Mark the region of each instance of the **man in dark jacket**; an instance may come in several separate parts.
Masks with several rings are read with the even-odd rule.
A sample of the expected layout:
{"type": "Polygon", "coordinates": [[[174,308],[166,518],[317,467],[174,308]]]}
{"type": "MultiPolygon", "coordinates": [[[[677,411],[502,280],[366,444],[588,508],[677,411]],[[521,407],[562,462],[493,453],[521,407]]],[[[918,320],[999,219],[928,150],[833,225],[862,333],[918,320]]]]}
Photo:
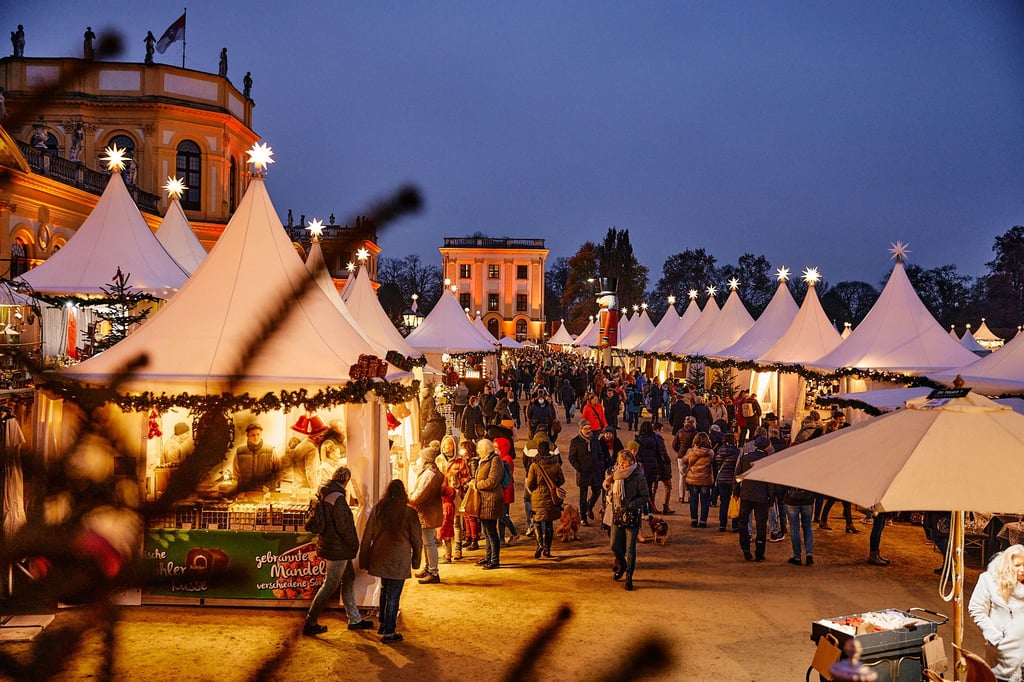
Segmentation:
{"type": "Polygon", "coordinates": [[[679,392],[676,396],[670,408],[669,419],[671,431],[674,434],[683,428],[685,418],[692,415],[692,411],[690,406],[683,397],[683,393],[679,392]]]}
{"type": "Polygon", "coordinates": [[[618,416],[621,410],[621,399],[614,385],[608,383],[604,389],[602,397],[602,403],[604,408],[607,424],[615,429],[618,429],[618,416]]]}
{"type": "Polygon", "coordinates": [[[588,421],[582,420],[579,429],[579,434],[570,441],[569,452],[569,462],[576,471],[576,479],[579,490],[579,509],[583,525],[589,525],[588,519],[595,519],[593,509],[600,498],[606,465],[601,445],[596,434],[592,433],[592,427],[588,421]]]}
{"type": "Polygon", "coordinates": [[[359,548],[359,542],[352,512],[347,501],[346,487],[352,474],[347,467],[341,466],[334,473],[331,479],[320,488],[319,497],[328,508],[327,525],[318,537],[317,555],[327,563],[324,579],[306,615],[303,634],[309,636],[321,634],[327,631],[327,626],[318,623],[318,617],[340,585],[342,600],[349,619],[348,630],[373,629],[373,622],[362,618],[356,603],[354,585],[356,577],[353,562],[359,548]]]}
{"type": "Polygon", "coordinates": [[[530,402],[526,410],[526,414],[530,438],[533,438],[537,430],[538,425],[543,424],[550,429],[551,423],[555,420],[556,416],[553,404],[549,402],[546,392],[539,392],[536,399],[530,402]]]}
{"type": "MultiPolygon", "coordinates": [[[[746,560],[764,562],[769,507],[772,496],[772,486],[764,481],[743,480],[740,486],[740,508],[737,520],[739,527],[739,543],[746,560]],[[750,547],[749,521],[751,513],[754,513],[755,533],[754,554],[751,554],[750,547]]],[[[750,470],[755,462],[768,456],[772,446],[767,436],[758,436],[754,441],[754,450],[740,456],[736,468],[736,476],[741,477],[746,472],[750,470]]]]}
{"type": "Polygon", "coordinates": [[[485,384],[482,395],[480,398],[480,406],[485,426],[489,426],[495,422],[495,414],[497,403],[497,399],[490,384],[485,384]]]}
{"type": "Polygon", "coordinates": [[[569,378],[563,378],[559,390],[559,397],[564,409],[566,424],[571,423],[573,414],[576,407],[576,393],[571,383],[569,378]]]}
{"type": "Polygon", "coordinates": [[[709,432],[712,421],[712,415],[702,396],[697,396],[693,407],[691,411],[696,420],[696,428],[698,432],[709,432]]]}

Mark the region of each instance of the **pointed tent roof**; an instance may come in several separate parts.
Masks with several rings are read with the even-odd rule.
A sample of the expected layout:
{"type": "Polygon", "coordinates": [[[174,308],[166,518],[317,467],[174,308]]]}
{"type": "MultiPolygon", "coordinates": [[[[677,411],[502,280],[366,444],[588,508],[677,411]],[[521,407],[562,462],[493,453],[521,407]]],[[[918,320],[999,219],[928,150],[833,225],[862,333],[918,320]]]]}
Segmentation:
{"type": "Polygon", "coordinates": [[[573,338],[568,331],[566,326],[563,320],[556,331],[548,341],[549,344],[560,345],[568,345],[572,343],[573,338]]]}
{"type": "Polygon", "coordinates": [[[184,284],[189,275],[166,250],[146,223],[127,190],[120,173],[114,170],[94,209],[66,245],[40,265],[19,276],[37,292],[90,295],[104,295],[103,287],[109,287],[118,267],[128,278],[133,291],[150,294],[159,298],[168,298],[184,284]]]}
{"type": "Polygon", "coordinates": [[[1004,341],[1004,340],[993,333],[987,325],[985,318],[982,318],[980,327],[973,333],[974,338],[980,343],[988,341],[989,342],[998,343],[1004,341]]]}
{"type": "Polygon", "coordinates": [[[589,347],[594,347],[598,346],[600,333],[600,322],[596,316],[581,334],[577,336],[573,343],[574,346],[580,347],[584,346],[589,347]]]}
{"type": "Polygon", "coordinates": [[[970,363],[976,357],[954,341],[938,323],[920,300],[906,274],[902,259],[898,256],[890,278],[879,297],[865,318],[841,345],[811,364],[828,369],[853,368],[924,373],[962,366],[970,363]]]}
{"type": "Polygon", "coordinates": [[[668,334],[672,331],[679,322],[680,316],[674,304],[670,304],[659,322],[648,336],[635,346],[634,350],[641,352],[646,352],[651,351],[654,345],[665,339],[668,334]]]}
{"type": "Polygon", "coordinates": [[[286,234],[267,193],[262,176],[255,176],[223,233],[202,266],[172,299],[132,334],[108,350],[64,371],[72,377],[88,383],[104,383],[130,360],[145,353],[149,361],[122,386],[125,391],[187,392],[199,395],[213,395],[227,390],[237,364],[267,327],[261,311],[288,296],[295,297],[288,317],[268,337],[233,390],[257,395],[263,392],[345,384],[360,354],[375,354],[375,350],[317,286],[313,286],[299,299],[295,294],[309,273],[286,234]]]}
{"type": "Polygon", "coordinates": [[[852,326],[850,322],[844,323],[844,328],[840,335],[844,341],[852,332],[852,326]]]}
{"type": "Polygon", "coordinates": [[[998,395],[1004,393],[1024,393],[1024,334],[1019,334],[997,350],[969,364],[956,369],[928,375],[931,379],[951,385],[958,375],[963,378],[965,387],[970,387],[976,392],[991,395],[998,395]]]}
{"type": "Polygon", "coordinates": [[[481,336],[460,305],[453,292],[444,289],[439,300],[417,328],[412,331],[406,338],[410,346],[424,353],[494,352],[495,347],[494,343],[487,343],[481,336]]]}
{"type": "Polygon", "coordinates": [[[781,279],[775,293],[764,311],[754,324],[733,344],[717,353],[716,356],[746,360],[755,360],[773,346],[789,328],[799,309],[794,300],[785,279],[781,279]]]}
{"type": "Polygon", "coordinates": [[[171,199],[168,209],[156,233],[156,237],[166,250],[185,272],[191,275],[196,271],[208,254],[196,236],[181,207],[179,199],[175,197],[171,199]]]}
{"type": "MultiPolygon", "coordinates": [[[[326,269],[321,268],[318,282],[339,309],[345,311],[368,338],[385,351],[394,350],[408,357],[418,357],[423,354],[411,346],[394,325],[382,307],[369,279],[366,268],[361,268],[350,276],[346,285],[349,295],[347,301],[343,301],[326,269]]],[[[318,261],[323,262],[322,250],[317,240],[311,249],[306,261],[307,268],[312,271],[318,261]]]]}
{"type": "Polygon", "coordinates": [[[499,339],[498,343],[502,348],[507,349],[521,349],[525,347],[525,346],[514,339],[506,335],[499,339]]]}
{"type": "Polygon", "coordinates": [[[960,339],[955,330],[955,325],[951,324],[949,333],[951,337],[959,341],[960,339]]]}
{"type": "Polygon", "coordinates": [[[377,355],[382,357],[390,349],[377,341],[359,323],[337,290],[325,264],[321,247],[317,239],[313,239],[310,250],[307,255],[305,263],[308,271],[315,274],[316,284],[332,303],[342,316],[363,335],[365,341],[374,347],[377,355]]]}
{"type": "Polygon", "coordinates": [[[757,360],[762,363],[807,364],[830,352],[844,342],[841,336],[825,315],[813,284],[809,284],[803,303],[789,327],[781,337],[765,352],[757,360]]]}
{"type": "Polygon", "coordinates": [[[686,334],[701,317],[702,311],[697,302],[696,297],[692,297],[690,301],[680,318],[674,327],[666,332],[665,337],[660,341],[651,344],[649,348],[650,352],[659,353],[667,352],[670,348],[686,334]]]}
{"type": "Polygon", "coordinates": [[[617,338],[621,340],[625,338],[628,334],[632,323],[629,310],[625,310],[620,313],[617,329],[617,338]]]}
{"type": "Polygon", "coordinates": [[[492,344],[497,342],[497,340],[490,332],[480,316],[478,316],[472,320],[474,326],[487,342],[492,344]]]}
{"type": "Polygon", "coordinates": [[[637,315],[635,315],[628,332],[625,337],[621,337],[617,347],[628,350],[634,350],[639,343],[643,341],[654,331],[655,327],[648,316],[646,308],[637,315]]]}
{"type": "Polygon", "coordinates": [[[689,355],[691,349],[713,326],[721,310],[713,296],[709,298],[699,316],[687,330],[680,336],[676,338],[666,350],[674,354],[682,356],[689,355]]]}
{"type": "Polygon", "coordinates": [[[989,350],[982,346],[971,333],[969,326],[960,340],[960,345],[969,351],[975,354],[987,354],[989,350]]]}
{"type": "Polygon", "coordinates": [[[718,314],[714,324],[701,339],[697,341],[691,354],[714,357],[723,349],[735,343],[755,322],[754,318],[749,314],[736,289],[733,289],[718,314]]]}

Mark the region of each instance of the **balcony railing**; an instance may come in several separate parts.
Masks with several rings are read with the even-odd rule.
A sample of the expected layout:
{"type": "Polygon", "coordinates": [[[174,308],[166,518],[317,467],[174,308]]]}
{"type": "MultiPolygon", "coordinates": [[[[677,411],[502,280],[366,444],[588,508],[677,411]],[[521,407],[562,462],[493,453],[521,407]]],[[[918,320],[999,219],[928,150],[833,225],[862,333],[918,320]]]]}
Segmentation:
{"type": "Polygon", "coordinates": [[[469,248],[544,249],[545,239],[490,238],[486,237],[452,237],[444,239],[444,246],[448,248],[469,248]]]}
{"type": "MultiPolygon", "coordinates": [[[[17,140],[17,145],[34,173],[57,181],[95,195],[101,195],[106,187],[110,172],[106,173],[87,168],[84,164],[71,161],[49,151],[33,147],[25,142],[17,140]]],[[[157,214],[159,197],[144,191],[133,185],[126,185],[133,200],[141,211],[157,214]]]]}

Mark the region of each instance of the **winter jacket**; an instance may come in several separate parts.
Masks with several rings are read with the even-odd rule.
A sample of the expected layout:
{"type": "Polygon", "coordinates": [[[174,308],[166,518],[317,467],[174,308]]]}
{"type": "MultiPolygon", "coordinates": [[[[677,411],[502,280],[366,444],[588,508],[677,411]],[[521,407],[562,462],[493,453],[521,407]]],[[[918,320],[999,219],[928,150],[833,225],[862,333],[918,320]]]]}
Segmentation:
{"type": "MultiPolygon", "coordinates": [[[[635,509],[646,510],[649,505],[650,497],[650,489],[646,482],[645,476],[640,471],[639,465],[628,478],[624,479],[624,495],[621,500],[609,491],[609,498],[614,514],[614,510],[635,509]]],[[[610,490],[615,490],[613,484],[610,490]]]]}
{"type": "Polygon", "coordinates": [[[606,418],[610,415],[616,417],[620,414],[621,408],[621,399],[617,393],[606,389],[602,395],[601,400],[604,414],[606,418]]]}
{"type": "Polygon", "coordinates": [[[422,399],[420,405],[421,438],[420,442],[426,444],[434,440],[439,440],[445,436],[446,424],[444,417],[440,415],[436,408],[436,403],[433,394],[429,394],[422,399]]]}
{"type": "Polygon", "coordinates": [[[500,459],[506,464],[513,475],[513,481],[503,490],[503,502],[507,505],[515,502],[514,461],[511,441],[506,438],[499,438],[494,441],[497,448],[500,459]]]}
{"type": "Polygon", "coordinates": [[[535,432],[538,424],[545,424],[550,425],[555,418],[554,408],[551,402],[546,401],[542,404],[536,400],[529,403],[526,412],[526,416],[527,422],[532,432],[535,432]]]}
{"type": "Polygon", "coordinates": [[[712,423],[718,422],[720,420],[727,424],[729,420],[728,410],[726,404],[720,401],[717,404],[713,403],[709,405],[709,410],[711,414],[712,423]]]}
{"type": "Polygon", "coordinates": [[[631,414],[641,414],[643,407],[643,401],[642,390],[635,388],[631,388],[627,391],[626,404],[626,410],[631,414]]]}
{"type": "Polygon", "coordinates": [[[491,520],[504,517],[504,491],[500,485],[503,472],[503,465],[499,455],[495,452],[484,458],[480,459],[475,478],[478,491],[480,495],[480,511],[476,518],[491,520]]]}
{"type": "Polygon", "coordinates": [[[411,569],[418,569],[421,563],[422,553],[422,533],[417,514],[413,509],[406,507],[400,523],[393,527],[384,526],[379,518],[380,503],[370,511],[359,551],[359,565],[372,575],[383,578],[404,580],[410,577],[411,569]]]}
{"type": "Polygon", "coordinates": [[[497,404],[497,398],[493,393],[486,393],[486,392],[481,395],[479,403],[482,414],[489,424],[494,421],[495,415],[495,411],[497,404]]]}
{"type": "Polygon", "coordinates": [[[409,496],[409,506],[416,510],[422,528],[439,528],[443,522],[443,515],[441,495],[442,491],[443,476],[434,462],[426,463],[426,465],[417,478],[412,491],[409,496]]]}
{"type": "Polygon", "coordinates": [[[589,437],[585,437],[581,434],[573,438],[570,444],[568,460],[570,464],[576,471],[576,481],[578,486],[582,487],[594,485],[601,485],[604,479],[604,473],[606,468],[604,455],[599,440],[595,434],[591,433],[589,437]]]}
{"type": "Polygon", "coordinates": [[[692,410],[689,404],[684,400],[680,398],[673,402],[670,408],[669,420],[673,433],[677,433],[684,425],[685,417],[691,416],[692,410]]]}
{"type": "Polygon", "coordinates": [[[685,473],[684,481],[687,485],[698,486],[710,486],[714,484],[714,476],[713,463],[714,453],[712,449],[699,446],[691,446],[680,463],[684,467],[685,473]]]}
{"type": "Polygon", "coordinates": [[[735,468],[740,452],[736,445],[723,444],[717,449],[715,454],[717,471],[717,484],[733,485],[735,482],[735,468]]]}
{"type": "Polygon", "coordinates": [[[470,403],[463,410],[460,427],[465,438],[476,440],[484,436],[484,423],[483,414],[479,404],[475,405],[470,403]]]}
{"type": "Polygon", "coordinates": [[[581,419],[586,419],[591,425],[594,432],[599,432],[605,428],[608,424],[604,408],[601,403],[596,403],[588,402],[584,407],[581,413],[581,419]]]}
{"type": "Polygon", "coordinates": [[[564,380],[561,385],[559,392],[559,397],[562,404],[568,406],[573,406],[576,400],[576,393],[571,384],[568,380],[564,380]]]}
{"type": "Polygon", "coordinates": [[[356,556],[359,546],[357,533],[352,512],[348,504],[345,488],[339,483],[332,480],[321,487],[319,493],[320,498],[326,501],[330,514],[324,531],[318,535],[317,554],[323,559],[333,561],[351,559],[356,556]]]}
{"type": "Polygon", "coordinates": [[[1015,584],[1009,600],[1004,599],[999,590],[997,581],[991,568],[980,575],[968,607],[969,612],[985,639],[993,647],[987,647],[988,662],[997,678],[1018,682],[1021,678],[1019,674],[1024,663],[1024,586],[1019,582],[1015,584]]]}
{"type": "Polygon", "coordinates": [[[552,521],[560,518],[562,510],[561,505],[556,503],[541,468],[555,486],[562,486],[565,482],[564,474],[556,458],[552,456],[544,456],[536,457],[528,472],[526,482],[526,491],[530,496],[535,521],[552,521]]]}
{"type": "Polygon", "coordinates": [[[705,432],[709,431],[711,423],[713,421],[710,409],[703,403],[697,403],[691,410],[692,415],[696,420],[696,425],[697,431],[701,431],[705,432]]]}
{"type": "MultiPolygon", "coordinates": [[[[741,500],[767,504],[772,498],[772,486],[766,482],[750,480],[743,480],[741,484],[740,493],[741,500]]],[[[755,449],[751,452],[743,454],[738,461],[736,467],[736,476],[738,477],[752,468],[753,463],[769,455],[764,451],[755,449]]]]}
{"type": "Polygon", "coordinates": [[[642,466],[644,474],[649,486],[659,479],[658,437],[653,432],[649,433],[643,433],[639,435],[637,440],[640,446],[637,455],[637,462],[642,466]]]}
{"type": "Polygon", "coordinates": [[[697,432],[694,427],[684,427],[676,431],[673,441],[672,448],[677,454],[677,458],[683,458],[691,446],[694,438],[697,432]]]}

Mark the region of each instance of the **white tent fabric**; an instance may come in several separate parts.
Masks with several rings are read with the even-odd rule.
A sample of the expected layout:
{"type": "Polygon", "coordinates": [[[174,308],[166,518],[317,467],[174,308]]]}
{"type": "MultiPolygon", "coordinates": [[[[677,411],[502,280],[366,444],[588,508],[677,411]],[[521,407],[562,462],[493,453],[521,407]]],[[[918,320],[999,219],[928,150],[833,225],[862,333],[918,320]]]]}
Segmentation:
{"type": "Polygon", "coordinates": [[[773,346],[789,328],[799,309],[791,294],[786,281],[782,279],[779,283],[775,293],[760,317],[734,344],[716,353],[716,357],[731,358],[742,360],[754,360],[758,358],[773,346]]]}
{"type": "Polygon", "coordinates": [[[969,351],[977,355],[986,355],[989,351],[978,342],[975,337],[968,328],[960,340],[960,345],[969,351]]]}
{"type": "Polygon", "coordinates": [[[700,315],[688,330],[674,341],[667,350],[672,353],[682,356],[690,354],[690,350],[712,329],[720,312],[720,308],[714,298],[710,297],[701,311],[700,315]]]}
{"type": "Polygon", "coordinates": [[[190,275],[196,271],[207,255],[206,251],[196,236],[181,207],[179,199],[172,198],[162,221],[156,233],[157,239],[182,269],[190,275]]]}
{"type": "Polygon", "coordinates": [[[755,321],[748,311],[740,298],[737,290],[733,289],[716,317],[714,325],[707,330],[703,337],[697,340],[691,353],[713,358],[723,349],[732,345],[747,331],[751,328],[755,321]]]}
{"type": "Polygon", "coordinates": [[[830,370],[841,368],[894,371],[922,374],[939,371],[968,364],[976,357],[957,343],[935,320],[913,289],[901,260],[897,259],[890,278],[878,299],[865,318],[840,346],[811,364],[830,370]]]}
{"type": "Polygon", "coordinates": [[[507,335],[498,340],[498,344],[504,349],[521,349],[525,347],[525,346],[507,335]]]}
{"type": "Polygon", "coordinates": [[[581,340],[585,339],[588,335],[592,333],[592,330],[595,325],[596,324],[592,316],[588,322],[587,326],[577,335],[575,337],[572,342],[572,346],[581,346],[581,340]]]}
{"type": "Polygon", "coordinates": [[[670,305],[659,322],[648,336],[635,346],[634,350],[641,352],[651,351],[653,346],[666,338],[672,331],[679,322],[680,316],[674,305],[670,305]]]}
{"type": "Polygon", "coordinates": [[[1003,339],[994,334],[988,326],[984,317],[982,318],[980,327],[973,333],[973,336],[980,344],[985,345],[987,341],[990,344],[999,344],[1003,342],[1003,339]]]}
{"type": "Polygon", "coordinates": [[[127,190],[119,172],[113,172],[104,191],[93,210],[66,245],[40,265],[19,277],[38,292],[61,294],[104,295],[103,287],[109,288],[118,268],[127,276],[131,290],[164,299],[169,298],[185,283],[189,275],[166,250],[146,223],[127,190]]]}
{"type": "Polygon", "coordinates": [[[496,341],[489,343],[482,338],[479,332],[459,305],[454,293],[445,290],[435,306],[416,329],[412,331],[406,339],[410,346],[424,353],[494,352],[496,341]]]}
{"type": "Polygon", "coordinates": [[[595,317],[587,329],[576,338],[573,345],[579,347],[598,347],[600,339],[600,324],[599,319],[595,317]]]}
{"type": "MultiPolygon", "coordinates": [[[[408,357],[417,358],[423,354],[411,346],[394,325],[382,307],[371,283],[366,268],[360,268],[347,279],[346,288],[349,295],[347,301],[343,301],[326,269],[319,268],[320,275],[318,282],[339,309],[344,311],[369,339],[385,352],[394,350],[408,357]]],[[[312,271],[318,261],[323,262],[322,249],[317,241],[311,249],[306,261],[307,268],[312,271]]]]}
{"type": "Polygon", "coordinates": [[[689,329],[701,318],[702,312],[695,298],[691,298],[690,302],[674,327],[667,331],[663,339],[649,345],[648,350],[655,353],[662,353],[666,352],[689,331],[689,329]]]}
{"type": "Polygon", "coordinates": [[[844,342],[828,319],[822,308],[814,286],[810,285],[800,308],[789,327],[776,343],[756,359],[762,363],[806,364],[815,360],[830,352],[844,342]]]}
{"type": "MultiPolygon", "coordinates": [[[[144,355],[148,361],[129,378],[121,390],[184,392],[200,395],[218,394],[232,388],[235,393],[286,390],[343,384],[361,354],[375,355],[375,349],[315,284],[300,298],[296,295],[309,273],[287,237],[269,197],[262,177],[254,177],[223,233],[202,266],[176,296],[132,334],[108,350],[64,371],[72,377],[88,383],[105,383],[131,360],[144,355]],[[266,312],[288,296],[294,297],[287,318],[275,329],[267,329],[266,312]],[[231,384],[239,362],[262,334],[268,334],[238,382],[231,384]]],[[[389,373],[398,376],[398,369],[389,366],[389,373]]]]}
{"type": "Polygon", "coordinates": [[[556,345],[568,345],[572,344],[573,338],[568,331],[563,319],[558,329],[551,337],[548,341],[549,344],[556,345]]]}
{"type": "Polygon", "coordinates": [[[959,341],[960,339],[959,335],[956,333],[955,329],[955,325],[951,325],[949,335],[950,333],[951,337],[959,341]]]}
{"type": "Polygon", "coordinates": [[[497,340],[490,332],[480,316],[478,316],[472,321],[473,325],[481,335],[486,342],[493,344],[497,342],[497,340]]]}
{"type": "Polygon", "coordinates": [[[966,387],[972,388],[975,392],[990,395],[997,395],[1005,393],[1024,393],[1024,335],[1018,333],[1014,338],[997,350],[984,357],[956,369],[927,375],[930,379],[951,385],[958,375],[962,377],[966,387]]]}
{"type": "Polygon", "coordinates": [[[627,334],[619,337],[618,347],[627,350],[633,350],[653,332],[655,328],[648,315],[645,308],[638,315],[634,315],[627,334]]]}

